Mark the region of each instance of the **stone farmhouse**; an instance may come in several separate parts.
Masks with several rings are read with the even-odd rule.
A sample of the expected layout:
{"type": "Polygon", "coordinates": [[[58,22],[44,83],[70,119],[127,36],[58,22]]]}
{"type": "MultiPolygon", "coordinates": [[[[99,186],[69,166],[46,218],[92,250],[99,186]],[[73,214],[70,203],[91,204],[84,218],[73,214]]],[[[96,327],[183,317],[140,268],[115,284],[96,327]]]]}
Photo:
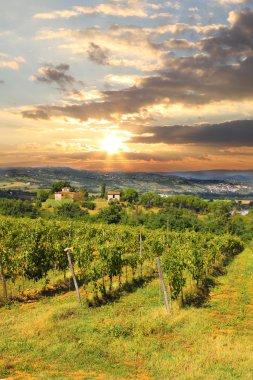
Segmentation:
{"type": "Polygon", "coordinates": [[[84,194],[80,192],[70,191],[71,190],[69,187],[65,187],[61,189],[63,190],[55,193],[55,200],[59,200],[60,201],[66,199],[71,199],[74,201],[83,201],[84,199],[84,194]]]}
{"type": "Polygon", "coordinates": [[[120,201],[120,191],[108,191],[108,202],[111,201],[117,200],[120,201]]]}

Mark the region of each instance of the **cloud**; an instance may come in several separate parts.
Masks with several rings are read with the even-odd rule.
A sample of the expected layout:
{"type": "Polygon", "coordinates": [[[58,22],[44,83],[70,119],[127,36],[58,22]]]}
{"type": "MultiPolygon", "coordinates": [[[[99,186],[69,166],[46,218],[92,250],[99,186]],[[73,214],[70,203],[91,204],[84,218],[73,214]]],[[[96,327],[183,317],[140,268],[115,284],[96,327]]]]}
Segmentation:
{"type": "Polygon", "coordinates": [[[253,120],[239,120],[237,121],[226,122],[219,124],[209,124],[193,126],[185,126],[179,125],[159,127],[154,127],[146,128],[140,136],[132,138],[131,142],[136,143],[152,144],[163,143],[171,145],[176,144],[192,144],[203,145],[226,146],[253,146],[253,120]]]}
{"type": "Polygon", "coordinates": [[[207,51],[214,59],[218,59],[223,61],[228,58],[246,55],[253,55],[253,9],[241,9],[243,10],[229,12],[228,20],[230,24],[229,27],[224,28],[220,31],[214,36],[202,40],[202,46],[203,50],[207,51]]]}
{"type": "Polygon", "coordinates": [[[220,4],[224,5],[228,5],[232,4],[235,5],[239,4],[238,5],[247,3],[251,0],[217,0],[220,4]]]}
{"type": "Polygon", "coordinates": [[[40,110],[40,106],[38,106],[35,110],[31,111],[32,110],[22,111],[22,114],[24,118],[25,118],[37,120],[39,119],[42,120],[49,120],[50,118],[47,112],[45,111],[43,105],[40,110]]]}
{"type": "Polygon", "coordinates": [[[220,24],[202,25],[191,25],[183,23],[172,24],[168,23],[157,27],[141,27],[133,25],[122,25],[114,24],[104,29],[98,26],[86,28],[82,30],[66,29],[62,28],[57,30],[47,29],[42,30],[36,37],[40,40],[56,40],[58,44],[57,48],[70,50],[72,54],[86,54],[88,58],[98,63],[112,66],[127,67],[135,67],[144,71],[152,71],[161,68],[165,57],[173,53],[173,51],[179,48],[192,49],[200,49],[202,45],[200,41],[193,42],[184,38],[173,39],[168,37],[168,34],[179,35],[190,32],[206,35],[221,30],[225,26],[220,24]]]}
{"type": "Polygon", "coordinates": [[[107,16],[122,17],[124,18],[129,17],[146,18],[148,17],[152,19],[159,18],[169,17],[172,15],[167,12],[153,13],[154,11],[158,11],[162,9],[170,8],[179,9],[179,4],[177,3],[173,4],[168,2],[163,5],[157,4],[149,3],[145,1],[135,0],[127,0],[121,1],[115,1],[108,3],[103,3],[95,5],[91,7],[87,6],[75,6],[68,10],[52,11],[50,12],[38,13],[33,16],[34,19],[47,20],[64,19],[68,19],[72,17],[76,17],[82,15],[102,15],[107,16]]]}
{"type": "Polygon", "coordinates": [[[56,66],[50,64],[39,68],[38,73],[30,77],[32,78],[29,79],[36,81],[49,84],[56,83],[61,89],[65,89],[77,83],[82,84],[82,82],[78,81],[76,81],[74,77],[66,73],[69,71],[70,67],[68,64],[60,64],[56,66]]]}
{"type": "Polygon", "coordinates": [[[4,80],[0,80],[0,84],[4,84],[6,82],[4,80]]]}
{"type": "MultiPolygon", "coordinates": [[[[226,100],[241,102],[243,100],[253,99],[253,57],[247,58],[236,65],[232,64],[224,65],[216,65],[211,58],[205,55],[200,54],[193,57],[188,57],[169,59],[166,64],[166,68],[156,75],[144,77],[134,86],[117,90],[102,91],[103,99],[100,103],[92,102],[73,105],[72,104],[55,107],[56,106],[44,106],[43,110],[48,114],[48,117],[56,116],[61,117],[69,117],[84,121],[90,118],[103,119],[114,119],[116,115],[120,116],[128,114],[138,113],[156,104],[163,103],[167,104],[169,114],[169,106],[175,104],[198,106],[226,100]]],[[[37,118],[36,107],[28,114],[37,118]]]]}
{"type": "Polygon", "coordinates": [[[163,45],[167,47],[165,48],[182,49],[200,49],[200,44],[196,42],[189,41],[186,39],[170,39],[165,41],[164,41],[163,45]]]}
{"type": "MultiPolygon", "coordinates": [[[[102,91],[100,100],[94,99],[66,103],[57,106],[43,105],[26,110],[23,116],[38,119],[42,113],[43,117],[54,118],[70,118],[82,122],[92,119],[101,120],[125,120],[130,115],[137,117],[148,113],[152,117],[148,111],[157,105],[163,104],[163,112],[168,118],[171,105],[178,105],[188,107],[195,107],[227,101],[240,102],[253,99],[253,38],[253,10],[247,9],[229,12],[229,23],[227,27],[216,25],[207,26],[180,24],[161,26],[157,28],[144,28],[128,25],[112,25],[105,31],[98,27],[94,27],[83,30],[74,30],[62,29],[55,31],[47,31],[47,38],[62,38],[70,41],[69,47],[78,52],[84,51],[95,63],[121,66],[130,65],[131,61],[140,65],[151,65],[155,59],[158,66],[152,75],[146,75],[134,83],[128,82],[125,88],[102,91]],[[209,33],[211,29],[214,35],[193,42],[183,38],[160,40],[160,36],[169,32],[174,33],[172,27],[191,30],[201,33],[209,33]],[[170,55],[169,49],[192,49],[197,50],[191,55],[170,55]]],[[[43,70],[42,81],[52,80],[43,70]]],[[[60,78],[67,75],[65,71],[60,71],[60,78]]]]}
{"type": "Polygon", "coordinates": [[[25,58],[21,56],[15,57],[13,57],[5,53],[0,53],[0,68],[7,68],[13,70],[18,70],[21,64],[26,62],[25,58]]]}
{"type": "Polygon", "coordinates": [[[102,14],[111,16],[130,17],[148,17],[148,13],[145,10],[140,1],[127,1],[123,2],[118,4],[100,4],[96,6],[92,7],[88,7],[76,6],[73,8],[78,12],[82,14],[102,14]]]}
{"type": "Polygon", "coordinates": [[[0,59],[0,68],[6,68],[14,70],[18,70],[19,68],[19,64],[15,61],[1,61],[0,59]]]}
{"type": "Polygon", "coordinates": [[[148,17],[149,15],[145,8],[147,4],[146,2],[135,0],[130,0],[126,1],[118,1],[114,3],[104,3],[92,6],[93,7],[81,6],[74,6],[71,10],[55,11],[42,13],[38,13],[33,16],[36,19],[48,20],[52,20],[60,18],[67,18],[76,17],[80,15],[98,15],[102,14],[106,16],[129,17],[148,17]]]}
{"type": "Polygon", "coordinates": [[[91,42],[87,51],[88,56],[90,60],[98,64],[103,65],[107,65],[109,61],[108,62],[109,52],[110,54],[109,49],[103,48],[96,44],[91,42]]]}
{"type": "Polygon", "coordinates": [[[105,77],[105,83],[111,85],[121,85],[127,86],[125,85],[132,86],[137,85],[141,79],[141,77],[136,75],[116,75],[110,74],[105,77]]]}
{"type": "Polygon", "coordinates": [[[115,66],[132,66],[140,68],[144,70],[150,70],[156,68],[161,64],[161,60],[164,54],[168,54],[161,42],[156,42],[154,36],[151,34],[149,29],[128,25],[111,25],[108,29],[104,30],[99,27],[92,27],[81,30],[62,29],[54,30],[44,30],[36,37],[43,40],[51,39],[62,40],[65,42],[57,46],[61,49],[69,49],[71,52],[79,55],[88,53],[88,57],[97,60],[101,63],[101,56],[103,61],[108,65],[115,66]]]}
{"type": "Polygon", "coordinates": [[[56,11],[45,13],[38,13],[33,16],[35,19],[48,20],[52,20],[60,18],[69,19],[67,18],[75,17],[79,15],[79,12],[74,11],[70,10],[65,10],[61,11],[56,11]]]}

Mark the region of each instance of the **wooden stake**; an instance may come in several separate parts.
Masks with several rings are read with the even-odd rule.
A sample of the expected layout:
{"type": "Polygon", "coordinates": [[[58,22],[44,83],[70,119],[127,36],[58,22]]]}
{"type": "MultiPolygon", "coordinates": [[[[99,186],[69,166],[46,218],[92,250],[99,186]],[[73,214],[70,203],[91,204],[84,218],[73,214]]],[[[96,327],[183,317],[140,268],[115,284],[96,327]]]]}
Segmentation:
{"type": "Polygon", "coordinates": [[[141,231],[139,236],[140,242],[140,254],[139,252],[140,260],[140,277],[141,279],[143,274],[142,271],[142,236],[141,231]]]}
{"type": "Polygon", "coordinates": [[[162,270],[159,257],[156,257],[156,262],[158,270],[159,276],[160,281],[164,297],[165,306],[168,314],[172,313],[171,312],[171,311],[168,299],[167,292],[165,284],[162,270]]]}
{"type": "Polygon", "coordinates": [[[71,248],[67,248],[64,250],[67,254],[68,259],[69,267],[71,271],[72,276],[75,287],[77,298],[79,303],[81,304],[81,299],[77,282],[76,277],[74,271],[74,269],[71,258],[71,248]]]}
{"type": "Polygon", "coordinates": [[[0,259],[0,271],[2,282],[3,292],[3,296],[6,300],[8,296],[7,292],[7,288],[5,276],[2,263],[0,259]]]}

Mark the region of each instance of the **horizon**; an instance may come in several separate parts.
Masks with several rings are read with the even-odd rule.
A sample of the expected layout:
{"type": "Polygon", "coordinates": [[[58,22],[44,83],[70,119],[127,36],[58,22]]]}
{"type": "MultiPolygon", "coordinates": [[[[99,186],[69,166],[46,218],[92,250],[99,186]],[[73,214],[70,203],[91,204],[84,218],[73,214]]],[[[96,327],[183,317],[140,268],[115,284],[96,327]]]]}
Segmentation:
{"type": "Polygon", "coordinates": [[[244,170],[236,169],[221,169],[195,170],[167,171],[123,171],[117,170],[111,171],[107,171],[88,169],[79,168],[68,166],[0,166],[0,170],[25,169],[70,169],[72,170],[83,171],[101,173],[138,173],[157,174],[161,174],[168,173],[166,174],[181,173],[188,173],[209,172],[253,172],[253,168],[251,169],[242,169],[244,170]]]}
{"type": "Polygon", "coordinates": [[[0,23],[0,117],[1,149],[0,168],[43,167],[68,167],[79,170],[105,172],[165,173],[203,171],[251,171],[253,159],[253,0],[214,0],[206,4],[198,0],[188,0],[184,3],[158,0],[73,0],[70,5],[68,0],[22,0],[10,0],[1,6],[0,23]]]}

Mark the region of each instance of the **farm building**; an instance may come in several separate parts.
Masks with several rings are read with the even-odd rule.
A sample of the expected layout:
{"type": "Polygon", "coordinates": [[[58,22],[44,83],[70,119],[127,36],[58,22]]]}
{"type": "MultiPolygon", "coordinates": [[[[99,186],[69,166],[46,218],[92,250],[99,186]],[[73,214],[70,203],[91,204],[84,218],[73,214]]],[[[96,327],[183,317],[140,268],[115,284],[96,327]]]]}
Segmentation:
{"type": "Polygon", "coordinates": [[[242,205],[251,205],[253,202],[252,200],[237,200],[234,202],[239,203],[242,205]]]}
{"type": "Polygon", "coordinates": [[[55,193],[55,200],[60,200],[60,201],[64,199],[71,199],[76,201],[80,201],[84,200],[84,194],[80,192],[74,192],[69,190],[72,190],[68,187],[64,187],[63,189],[62,187],[62,191],[58,192],[55,193]]]}
{"type": "Polygon", "coordinates": [[[116,200],[120,201],[120,191],[108,191],[108,201],[116,200]]]}

